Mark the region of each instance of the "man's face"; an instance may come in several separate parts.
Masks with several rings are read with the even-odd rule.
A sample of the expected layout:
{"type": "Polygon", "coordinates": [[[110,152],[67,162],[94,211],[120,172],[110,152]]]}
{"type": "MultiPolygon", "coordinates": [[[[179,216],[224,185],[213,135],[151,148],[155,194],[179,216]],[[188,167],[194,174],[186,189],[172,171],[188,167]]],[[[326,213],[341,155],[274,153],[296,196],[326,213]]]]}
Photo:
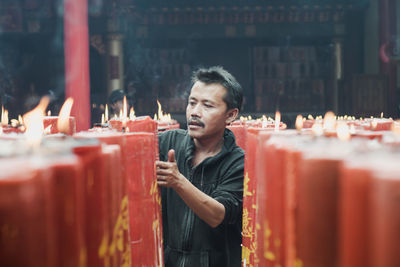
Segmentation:
{"type": "Polygon", "coordinates": [[[122,109],[123,111],[123,101],[121,100],[116,102],[112,104],[111,105],[112,109],[113,109],[115,114],[119,114],[122,109]]]}
{"type": "Polygon", "coordinates": [[[206,84],[198,81],[193,86],[189,98],[186,114],[188,126],[188,131],[190,136],[197,139],[206,139],[215,137],[220,138],[224,130],[227,123],[231,122],[230,112],[227,109],[227,105],[223,99],[226,93],[226,89],[220,84],[206,84]]]}

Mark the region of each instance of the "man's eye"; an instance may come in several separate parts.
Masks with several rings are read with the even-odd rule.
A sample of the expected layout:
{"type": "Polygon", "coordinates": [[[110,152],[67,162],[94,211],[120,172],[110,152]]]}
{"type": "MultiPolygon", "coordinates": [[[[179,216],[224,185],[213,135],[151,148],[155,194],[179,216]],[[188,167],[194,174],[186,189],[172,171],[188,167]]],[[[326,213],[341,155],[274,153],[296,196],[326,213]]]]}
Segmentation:
{"type": "Polygon", "coordinates": [[[195,105],[195,102],[193,101],[189,101],[189,105],[191,105],[191,106],[195,105]]]}
{"type": "Polygon", "coordinates": [[[212,108],[213,106],[208,104],[204,104],[204,106],[208,108],[212,108]]]}

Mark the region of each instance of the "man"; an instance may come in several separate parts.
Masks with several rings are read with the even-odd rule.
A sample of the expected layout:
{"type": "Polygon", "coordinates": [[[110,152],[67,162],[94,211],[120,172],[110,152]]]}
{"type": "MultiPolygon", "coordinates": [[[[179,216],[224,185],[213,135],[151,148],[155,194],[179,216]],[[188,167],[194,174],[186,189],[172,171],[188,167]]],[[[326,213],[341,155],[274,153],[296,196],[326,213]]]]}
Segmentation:
{"type": "MultiPolygon", "coordinates": [[[[125,95],[124,91],[120,89],[115,89],[117,90],[113,90],[109,97],[109,102],[111,110],[111,117],[117,116],[118,118],[119,116],[121,111],[123,111],[123,100],[125,96],[125,95]]],[[[128,112],[130,111],[128,110],[127,110],[128,112]]]]}
{"type": "Polygon", "coordinates": [[[193,83],[186,112],[188,129],[168,131],[160,134],[160,161],[156,162],[158,185],[162,187],[162,204],[165,258],[165,267],[236,267],[241,265],[241,231],[244,158],[244,151],[236,145],[233,133],[225,127],[231,123],[237,118],[242,102],[242,88],[233,76],[221,67],[212,67],[208,69],[201,69],[195,72],[192,79],[193,83]]]}

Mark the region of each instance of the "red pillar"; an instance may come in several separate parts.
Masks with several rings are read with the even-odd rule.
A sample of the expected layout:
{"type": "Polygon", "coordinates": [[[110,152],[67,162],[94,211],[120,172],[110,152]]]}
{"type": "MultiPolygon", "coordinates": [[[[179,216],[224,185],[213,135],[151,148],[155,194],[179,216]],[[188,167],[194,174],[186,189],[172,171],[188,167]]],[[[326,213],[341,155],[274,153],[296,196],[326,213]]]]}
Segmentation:
{"type": "MultiPolygon", "coordinates": [[[[380,20],[379,29],[380,47],[386,46],[390,47],[390,43],[393,43],[394,39],[396,36],[396,1],[388,0],[379,0],[379,14],[380,20]]],[[[398,117],[397,105],[396,82],[396,62],[391,60],[385,61],[381,59],[380,64],[380,69],[381,73],[386,74],[388,78],[388,109],[389,115],[394,117],[398,117]]]]}
{"type": "Polygon", "coordinates": [[[89,72],[89,54],[88,31],[88,25],[87,0],[64,0],[64,43],[65,65],[65,96],[74,98],[74,104],[71,113],[76,119],[77,131],[87,130],[90,126],[90,95],[89,72]]]}

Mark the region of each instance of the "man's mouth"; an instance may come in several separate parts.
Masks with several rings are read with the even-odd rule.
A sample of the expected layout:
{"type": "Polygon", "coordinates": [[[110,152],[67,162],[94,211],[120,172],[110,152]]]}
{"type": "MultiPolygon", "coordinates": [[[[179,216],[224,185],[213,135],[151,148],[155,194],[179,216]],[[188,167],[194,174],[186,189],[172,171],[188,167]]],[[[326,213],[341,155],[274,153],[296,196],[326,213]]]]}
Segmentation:
{"type": "Polygon", "coordinates": [[[191,118],[190,120],[189,118],[188,125],[189,126],[203,127],[205,126],[204,123],[199,120],[200,119],[195,118],[191,118]]]}

